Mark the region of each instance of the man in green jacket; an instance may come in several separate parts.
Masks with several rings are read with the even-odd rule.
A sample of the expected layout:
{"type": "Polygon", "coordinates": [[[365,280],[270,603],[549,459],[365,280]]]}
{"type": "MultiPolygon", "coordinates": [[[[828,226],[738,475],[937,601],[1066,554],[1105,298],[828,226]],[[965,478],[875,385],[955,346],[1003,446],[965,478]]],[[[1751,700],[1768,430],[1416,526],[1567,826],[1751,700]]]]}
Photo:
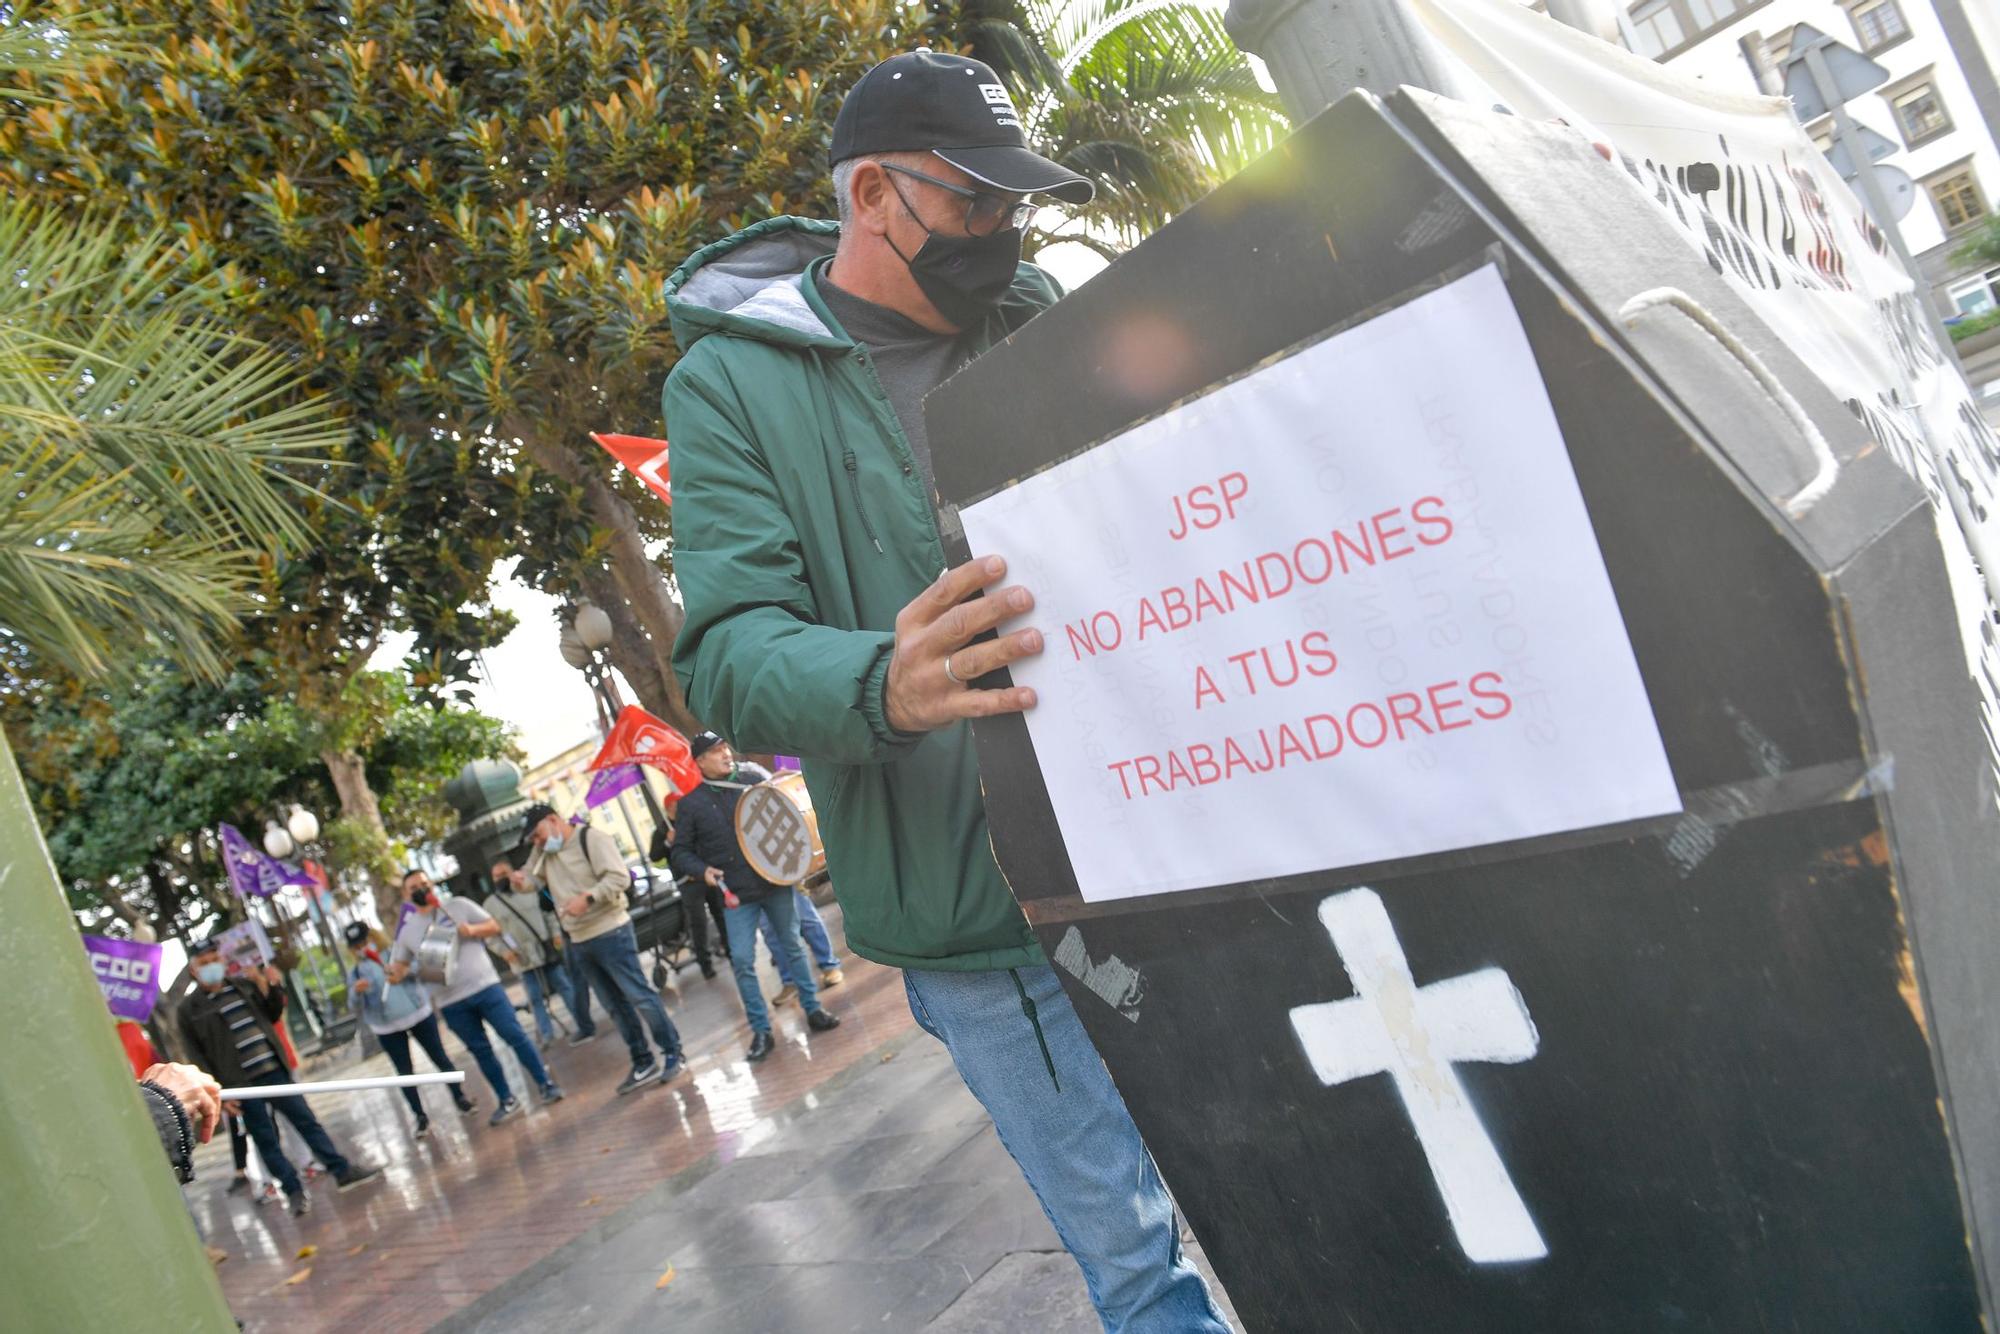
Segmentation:
{"type": "Polygon", "coordinates": [[[674,457],[676,571],[688,613],[674,656],[693,711],[746,747],[801,756],[854,952],[901,969],[917,1022],[944,1042],[1080,1266],[1107,1328],[1130,1331],[1227,1329],[1179,1246],[1176,1215],[1130,1117],[992,858],[968,718],[1032,708],[1029,689],[969,690],[966,682],[1042,649],[1035,628],[973,645],[974,638],[1033,607],[1028,591],[1007,586],[997,557],[945,571],[920,398],[930,389],[1060,296],[1051,277],[1020,260],[1021,233],[1040,195],[1087,202],[1091,183],[1028,150],[1004,85],[979,61],[919,51],[878,64],[848,93],[833,130],[833,181],[841,223],[774,218],[696,252],[669,280],[670,313],[683,354],[664,391],[664,412],[674,457]]]}

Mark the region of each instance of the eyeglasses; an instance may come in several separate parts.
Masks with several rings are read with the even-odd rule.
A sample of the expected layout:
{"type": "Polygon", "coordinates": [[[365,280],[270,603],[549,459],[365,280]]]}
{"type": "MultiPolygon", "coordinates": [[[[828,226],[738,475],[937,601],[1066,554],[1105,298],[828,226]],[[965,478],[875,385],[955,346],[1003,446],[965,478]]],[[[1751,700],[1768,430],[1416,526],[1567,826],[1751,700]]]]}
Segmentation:
{"type": "Polygon", "coordinates": [[[912,169],[888,162],[878,162],[884,170],[921,180],[967,200],[964,219],[967,234],[984,237],[1005,230],[1025,230],[1042,206],[1018,195],[983,191],[958,185],[912,169]]]}

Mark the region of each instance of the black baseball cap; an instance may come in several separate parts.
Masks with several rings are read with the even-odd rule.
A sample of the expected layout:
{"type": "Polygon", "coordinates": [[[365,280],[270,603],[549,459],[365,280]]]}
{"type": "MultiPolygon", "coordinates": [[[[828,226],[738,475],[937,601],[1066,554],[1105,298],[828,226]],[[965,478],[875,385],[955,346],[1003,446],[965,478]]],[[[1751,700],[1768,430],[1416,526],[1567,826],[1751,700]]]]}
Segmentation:
{"type": "Polygon", "coordinates": [[[830,157],[834,166],[851,158],[881,153],[929,151],[984,184],[1014,194],[1048,193],[1069,204],[1088,203],[1096,189],[1086,178],[1028,149],[1018,113],[1002,80],[990,66],[969,58],[920,49],[885,60],[868,71],[847,93],[834,124],[830,157]]]}
{"type": "Polygon", "coordinates": [[[714,731],[705,730],[697,733],[689,742],[691,757],[698,758],[712,748],[723,743],[724,739],[714,731]]]}

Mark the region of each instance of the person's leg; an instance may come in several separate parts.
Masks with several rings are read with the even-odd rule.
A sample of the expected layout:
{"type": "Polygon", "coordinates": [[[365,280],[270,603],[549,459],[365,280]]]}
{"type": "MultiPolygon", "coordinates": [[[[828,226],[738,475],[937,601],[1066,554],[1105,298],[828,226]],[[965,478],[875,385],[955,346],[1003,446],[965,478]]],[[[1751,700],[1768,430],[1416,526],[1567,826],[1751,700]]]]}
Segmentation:
{"type": "Polygon", "coordinates": [[[348,1177],[353,1169],[351,1163],[338,1149],[303,1097],[294,1095],[281,1098],[269,1099],[275,1112],[284,1115],[298,1133],[315,1159],[324,1165],[338,1178],[348,1177]]]}
{"type": "Polygon", "coordinates": [[[576,1022],[577,1034],[580,1038],[595,1038],[596,1025],[591,1006],[591,990],[581,951],[576,942],[572,941],[566,946],[561,967],[568,977],[569,989],[565,994],[576,1022]]]}
{"type": "Polygon", "coordinates": [[[813,962],[822,973],[841,966],[835,954],[825,925],[810,897],[801,889],[794,889],[794,902],[799,922],[800,934],[811,955],[813,962]]]}
{"type": "Polygon", "coordinates": [[[504,988],[497,982],[468,999],[495,1034],[513,1050],[528,1075],[540,1089],[548,1089],[553,1083],[535,1046],[521,1026],[513,1006],[504,988]]]}
{"type": "Polygon", "coordinates": [[[620,933],[614,931],[576,944],[572,947],[578,951],[589,985],[604,1004],[628,1049],[633,1067],[637,1069],[649,1065],[653,1059],[653,1053],[646,1041],[643,1027],[611,971],[618,952],[614,940],[620,933]]]}
{"type": "Polygon", "coordinates": [[[751,904],[725,910],[724,922],[728,933],[730,963],[740,996],[753,1033],[770,1033],[770,1018],[755,972],[755,937],[762,914],[751,904]]]}
{"type": "MultiPolygon", "coordinates": [[[[410,1052],[410,1034],[406,1031],[376,1034],[378,1041],[390,1060],[393,1068],[399,1076],[408,1076],[414,1072],[410,1052]]],[[[406,1102],[417,1117],[421,1119],[425,1116],[418,1088],[405,1086],[400,1090],[406,1102]]]]}
{"type": "Polygon", "coordinates": [[[565,960],[553,959],[538,970],[542,977],[545,991],[561,999],[577,1030],[581,1032],[581,1022],[577,1019],[578,1007],[569,969],[565,960]]]}
{"type": "Polygon", "coordinates": [[[626,1002],[645,1023],[664,1058],[670,1063],[683,1058],[679,1034],[669,1017],[659,994],[648,979],[639,961],[634,930],[629,923],[599,938],[607,944],[604,956],[607,969],[626,1002]]]}
{"type": "Polygon", "coordinates": [[[554,1027],[545,996],[539,969],[528,968],[522,970],[521,974],[524,990],[527,996],[537,1032],[544,1045],[554,1039],[554,1027]]]}
{"type": "Polygon", "coordinates": [[[1131,1333],[1228,1330],[1201,1278],[1181,1253],[1175,1210],[1124,1103],[1050,967],[1038,966],[996,972],[905,971],[911,1009],[922,1026],[945,1043],[963,1080],[991,1115],[1002,1142],[1022,1169],[1056,1231],[1083,1271],[1089,1292],[1107,1328],[1131,1333]]]}
{"type": "Polygon", "coordinates": [[[797,896],[795,892],[782,890],[768,896],[759,906],[767,920],[772,924],[777,942],[773,953],[781,970],[788,972],[792,985],[797,986],[801,1008],[809,1015],[820,1009],[817,993],[817,984],[801,938],[796,908],[797,896]]]}
{"type": "Polygon", "coordinates": [[[287,1196],[297,1195],[303,1188],[296,1171],[283,1152],[278,1130],[273,1120],[269,1099],[249,1099],[240,1103],[242,1120],[250,1138],[256,1143],[260,1159],[287,1196]]]}
{"type": "Polygon", "coordinates": [[[503,1104],[512,1098],[511,1088],[501,1064],[493,1050],[472,998],[468,997],[445,1007],[442,1012],[443,1021],[467,1048],[498,1101],[503,1104]]]}
{"type": "MultiPolygon", "coordinates": [[[[801,979],[794,974],[791,953],[783,946],[774,918],[767,914],[759,914],[759,932],[784,985],[795,991],[799,989],[801,979]]],[[[780,1003],[789,997],[779,997],[780,1003]]]]}
{"type": "MultiPolygon", "coordinates": [[[[445,1051],[436,1013],[431,1013],[408,1031],[422,1049],[436,1070],[440,1072],[455,1072],[457,1068],[445,1051]]],[[[448,1086],[455,1106],[462,1112],[471,1110],[473,1105],[460,1083],[448,1086]]]]}

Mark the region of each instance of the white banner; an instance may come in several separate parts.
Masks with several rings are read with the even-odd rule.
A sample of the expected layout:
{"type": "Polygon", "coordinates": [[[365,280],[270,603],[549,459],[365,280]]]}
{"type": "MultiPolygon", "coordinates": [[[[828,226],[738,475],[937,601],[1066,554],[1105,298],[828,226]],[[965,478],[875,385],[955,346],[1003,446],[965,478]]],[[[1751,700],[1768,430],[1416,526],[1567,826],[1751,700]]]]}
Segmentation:
{"type": "Polygon", "coordinates": [[[2000,762],[2000,653],[1995,644],[1993,609],[2000,600],[2000,441],[1982,419],[1952,351],[1939,348],[1912,282],[1861,204],[1800,128],[1786,99],[1722,93],[1508,0],[1411,0],[1435,39],[1518,115],[1562,120],[1611,150],[1622,177],[1652,201],[1681,237],[1717,271],[1850,409],[1933,502],[1970,672],[1982,693],[1985,734],[2000,762]]]}
{"type": "Polygon", "coordinates": [[[1228,384],[960,512],[973,551],[1002,555],[1035,596],[1047,650],[1012,673],[1040,696],[1026,721],[1084,899],[1092,901],[1271,878],[1678,813],[1678,793],[1562,437],[1526,336],[1496,270],[1489,266],[1228,384]]]}

